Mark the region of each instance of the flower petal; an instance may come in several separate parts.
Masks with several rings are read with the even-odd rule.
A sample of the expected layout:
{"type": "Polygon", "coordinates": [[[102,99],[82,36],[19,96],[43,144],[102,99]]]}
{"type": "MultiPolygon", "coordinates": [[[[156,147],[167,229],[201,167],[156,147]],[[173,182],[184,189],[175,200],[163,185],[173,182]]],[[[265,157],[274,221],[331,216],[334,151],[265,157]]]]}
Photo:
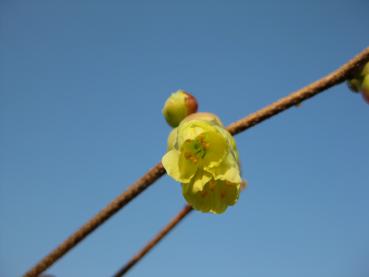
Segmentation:
{"type": "Polygon", "coordinates": [[[178,149],[177,148],[177,128],[174,128],[170,133],[167,140],[167,151],[169,151],[173,149],[174,148],[178,149]]]}
{"type": "Polygon", "coordinates": [[[227,156],[219,166],[215,167],[206,167],[205,170],[210,173],[211,173],[215,180],[220,180],[227,181],[233,183],[241,183],[242,181],[238,164],[231,152],[229,152],[227,156]]]}
{"type": "Polygon", "coordinates": [[[217,131],[212,131],[214,132],[207,132],[204,139],[208,145],[208,147],[206,151],[206,155],[204,158],[204,166],[208,167],[212,167],[217,166],[223,161],[229,151],[229,147],[226,139],[221,133],[217,131]]]}
{"type": "Polygon", "coordinates": [[[211,207],[210,202],[207,200],[208,196],[208,192],[206,191],[194,193],[192,191],[192,184],[186,183],[188,184],[182,184],[182,192],[184,197],[189,204],[196,210],[203,212],[209,212],[211,207]]]}
{"type": "Polygon", "coordinates": [[[193,140],[200,135],[206,131],[208,127],[205,122],[202,122],[198,120],[191,120],[193,121],[183,122],[181,123],[178,128],[178,144],[180,148],[184,142],[189,140],[193,140]]]}
{"type": "Polygon", "coordinates": [[[192,192],[195,193],[200,192],[198,191],[203,191],[205,186],[212,178],[212,176],[208,173],[204,171],[200,170],[198,170],[195,176],[192,180],[191,182],[192,188],[192,192]]]}
{"type": "Polygon", "coordinates": [[[195,174],[197,169],[191,162],[184,159],[183,159],[178,151],[174,149],[172,149],[164,155],[162,159],[162,163],[168,175],[170,176],[177,181],[185,183],[190,181],[191,179],[195,174]]]}
{"type": "MultiPolygon", "coordinates": [[[[241,184],[231,183],[226,181],[210,179],[203,187],[202,185],[202,190],[195,190],[194,187],[195,182],[188,183],[186,184],[182,184],[182,191],[185,198],[190,205],[195,209],[204,212],[209,212],[217,214],[223,213],[227,208],[228,206],[233,205],[237,202],[240,192],[241,184]]],[[[197,173],[194,179],[199,175],[197,173]]]]}
{"type": "Polygon", "coordinates": [[[196,173],[197,169],[197,165],[195,164],[190,160],[186,159],[184,153],[181,153],[179,157],[178,165],[180,170],[180,182],[185,183],[189,183],[196,173]]]}

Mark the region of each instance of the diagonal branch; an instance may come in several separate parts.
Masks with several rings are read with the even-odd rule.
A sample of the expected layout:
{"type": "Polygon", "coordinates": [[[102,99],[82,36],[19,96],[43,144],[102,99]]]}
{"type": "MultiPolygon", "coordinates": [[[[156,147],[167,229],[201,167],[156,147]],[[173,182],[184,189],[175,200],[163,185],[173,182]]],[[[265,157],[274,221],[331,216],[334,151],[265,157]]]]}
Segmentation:
{"type": "Polygon", "coordinates": [[[154,238],[147,243],[145,247],[144,247],[134,256],[119,270],[115,273],[113,277],[119,277],[123,275],[127,272],[156,245],[160,242],[162,238],[163,238],[182,220],[193,210],[191,206],[187,205],[181,210],[181,212],[176,215],[154,238]]]}
{"type": "MultiPolygon", "coordinates": [[[[166,173],[161,163],[158,163],[133,184],[124,192],[117,197],[110,203],[58,246],[42,259],[23,276],[25,277],[33,277],[37,276],[48,268],[112,216],[153,183],[166,173]]],[[[233,123],[227,128],[231,134],[235,135],[283,111],[304,101],[333,86],[343,82],[365,63],[369,60],[369,49],[368,47],[355,57],[337,70],[317,81],[266,107],[238,121],[233,123]]]]}
{"type": "MultiPolygon", "coordinates": [[[[360,54],[334,72],[284,98],[234,123],[226,128],[234,135],[235,135],[281,112],[315,95],[324,90],[342,82],[351,77],[350,74],[369,60],[369,47],[360,54]]],[[[193,210],[188,204],[175,217],[145,246],[114,275],[114,277],[118,277],[122,276],[126,273],[137,263],[166,236],[169,232],[175,228],[177,224],[181,222],[189,212],[193,210]]]]}

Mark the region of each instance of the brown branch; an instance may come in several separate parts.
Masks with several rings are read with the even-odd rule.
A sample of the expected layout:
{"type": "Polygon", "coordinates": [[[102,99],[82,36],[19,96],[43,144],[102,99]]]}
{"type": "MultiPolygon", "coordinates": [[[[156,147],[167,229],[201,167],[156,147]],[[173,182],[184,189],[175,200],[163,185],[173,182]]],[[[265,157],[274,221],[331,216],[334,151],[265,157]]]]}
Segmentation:
{"type": "MultiPolygon", "coordinates": [[[[98,213],[46,256],[38,262],[35,266],[25,273],[24,277],[33,277],[37,276],[48,268],[59,259],[113,215],[163,175],[166,173],[161,163],[158,163],[133,184],[98,213]]],[[[349,77],[360,67],[369,60],[369,47],[347,63],[332,73],[310,85],[307,86],[286,97],[281,99],[274,103],[238,121],[233,123],[227,128],[231,134],[235,135],[307,99],[312,97],[321,92],[329,88],[342,82],[349,77]]]]}
{"type": "Polygon", "coordinates": [[[359,54],[336,70],[317,81],[300,89],[293,93],[277,101],[242,119],[229,125],[227,128],[231,134],[235,135],[269,118],[278,114],[283,111],[300,103],[316,95],[333,86],[341,83],[352,76],[352,74],[369,61],[369,46],[359,54]]]}
{"type": "Polygon", "coordinates": [[[79,228],[76,232],[71,235],[63,242],[53,250],[24,275],[26,277],[33,277],[37,276],[48,268],[71,249],[74,247],[119,210],[131,201],[131,200],[142,192],[154,182],[166,173],[161,163],[158,163],[133,184],[124,192],[117,197],[110,203],[86,223],[79,228]]]}
{"type": "Polygon", "coordinates": [[[141,259],[156,245],[161,241],[161,239],[167,235],[169,231],[170,231],[182,220],[193,210],[190,206],[186,205],[168,224],[151,240],[134,256],[118,271],[114,274],[114,277],[119,277],[125,274],[130,269],[141,259]]]}
{"type": "MultiPolygon", "coordinates": [[[[235,135],[269,118],[307,99],[312,97],[320,92],[342,82],[351,77],[351,73],[355,71],[369,60],[369,48],[366,49],[350,61],[335,71],[319,80],[293,93],[286,97],[281,99],[266,107],[228,126],[227,129],[231,134],[235,135]]],[[[171,220],[169,224],[164,227],[156,236],[116,273],[113,277],[119,277],[124,275],[134,265],[141,259],[179,223],[184,219],[183,214],[187,215],[192,209],[188,204],[171,220]]]]}

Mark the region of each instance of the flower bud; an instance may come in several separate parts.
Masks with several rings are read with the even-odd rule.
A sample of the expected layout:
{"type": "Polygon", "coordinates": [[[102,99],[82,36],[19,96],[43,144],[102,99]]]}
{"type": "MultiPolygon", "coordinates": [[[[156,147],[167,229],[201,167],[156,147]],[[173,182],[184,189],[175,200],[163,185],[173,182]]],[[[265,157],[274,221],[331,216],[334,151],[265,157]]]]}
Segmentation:
{"type": "Polygon", "coordinates": [[[347,80],[347,84],[351,91],[356,92],[363,92],[363,94],[364,98],[365,98],[363,90],[363,84],[365,79],[368,74],[369,76],[369,63],[368,61],[362,68],[355,72],[353,78],[349,80],[347,80]]]}
{"type": "Polygon", "coordinates": [[[162,110],[162,114],[163,114],[168,124],[172,127],[177,127],[182,120],[187,116],[197,111],[198,105],[195,97],[188,93],[182,90],[178,90],[169,97],[166,102],[162,110]]]}
{"type": "Polygon", "coordinates": [[[368,75],[369,73],[369,62],[367,63],[366,63],[361,72],[361,75],[364,76],[368,75]]]}
{"type": "Polygon", "coordinates": [[[364,78],[361,86],[361,90],[363,98],[365,99],[368,104],[369,104],[369,74],[367,74],[364,78]]]}
{"type": "Polygon", "coordinates": [[[352,79],[347,81],[347,84],[349,88],[352,92],[358,93],[360,90],[360,85],[361,85],[359,80],[355,78],[352,79]]]}

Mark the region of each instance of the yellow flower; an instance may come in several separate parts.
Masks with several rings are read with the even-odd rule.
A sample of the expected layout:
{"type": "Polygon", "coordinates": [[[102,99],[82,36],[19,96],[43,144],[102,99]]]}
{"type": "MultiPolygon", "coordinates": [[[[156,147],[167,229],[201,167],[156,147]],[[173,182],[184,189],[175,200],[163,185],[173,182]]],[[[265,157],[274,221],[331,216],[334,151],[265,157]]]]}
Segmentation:
{"type": "Polygon", "coordinates": [[[216,180],[209,174],[200,170],[196,175],[192,182],[182,184],[182,192],[186,200],[193,208],[202,212],[209,212],[217,214],[223,213],[227,208],[227,207],[235,204],[238,200],[241,188],[241,183],[233,183],[228,181],[220,180],[216,180]]]}
{"type": "Polygon", "coordinates": [[[166,153],[162,159],[162,162],[169,176],[170,176],[179,182],[185,183],[190,181],[200,167],[209,170],[221,164],[229,152],[229,147],[227,139],[219,128],[219,127],[208,122],[200,120],[192,120],[190,121],[182,122],[177,129],[172,131],[172,138],[169,146],[170,150],[166,153]],[[175,136],[175,141],[172,140],[175,136]]]}
{"type": "Polygon", "coordinates": [[[239,196],[240,190],[243,183],[240,173],[238,154],[235,141],[229,132],[223,128],[219,119],[214,121],[214,117],[208,114],[205,117],[201,116],[183,120],[178,127],[171,132],[168,138],[168,152],[162,157],[162,163],[167,172],[167,174],[177,181],[182,183],[183,194],[188,203],[195,209],[205,212],[220,213],[224,212],[228,206],[235,204],[239,196]],[[204,120],[196,119],[200,118],[204,120]]]}

